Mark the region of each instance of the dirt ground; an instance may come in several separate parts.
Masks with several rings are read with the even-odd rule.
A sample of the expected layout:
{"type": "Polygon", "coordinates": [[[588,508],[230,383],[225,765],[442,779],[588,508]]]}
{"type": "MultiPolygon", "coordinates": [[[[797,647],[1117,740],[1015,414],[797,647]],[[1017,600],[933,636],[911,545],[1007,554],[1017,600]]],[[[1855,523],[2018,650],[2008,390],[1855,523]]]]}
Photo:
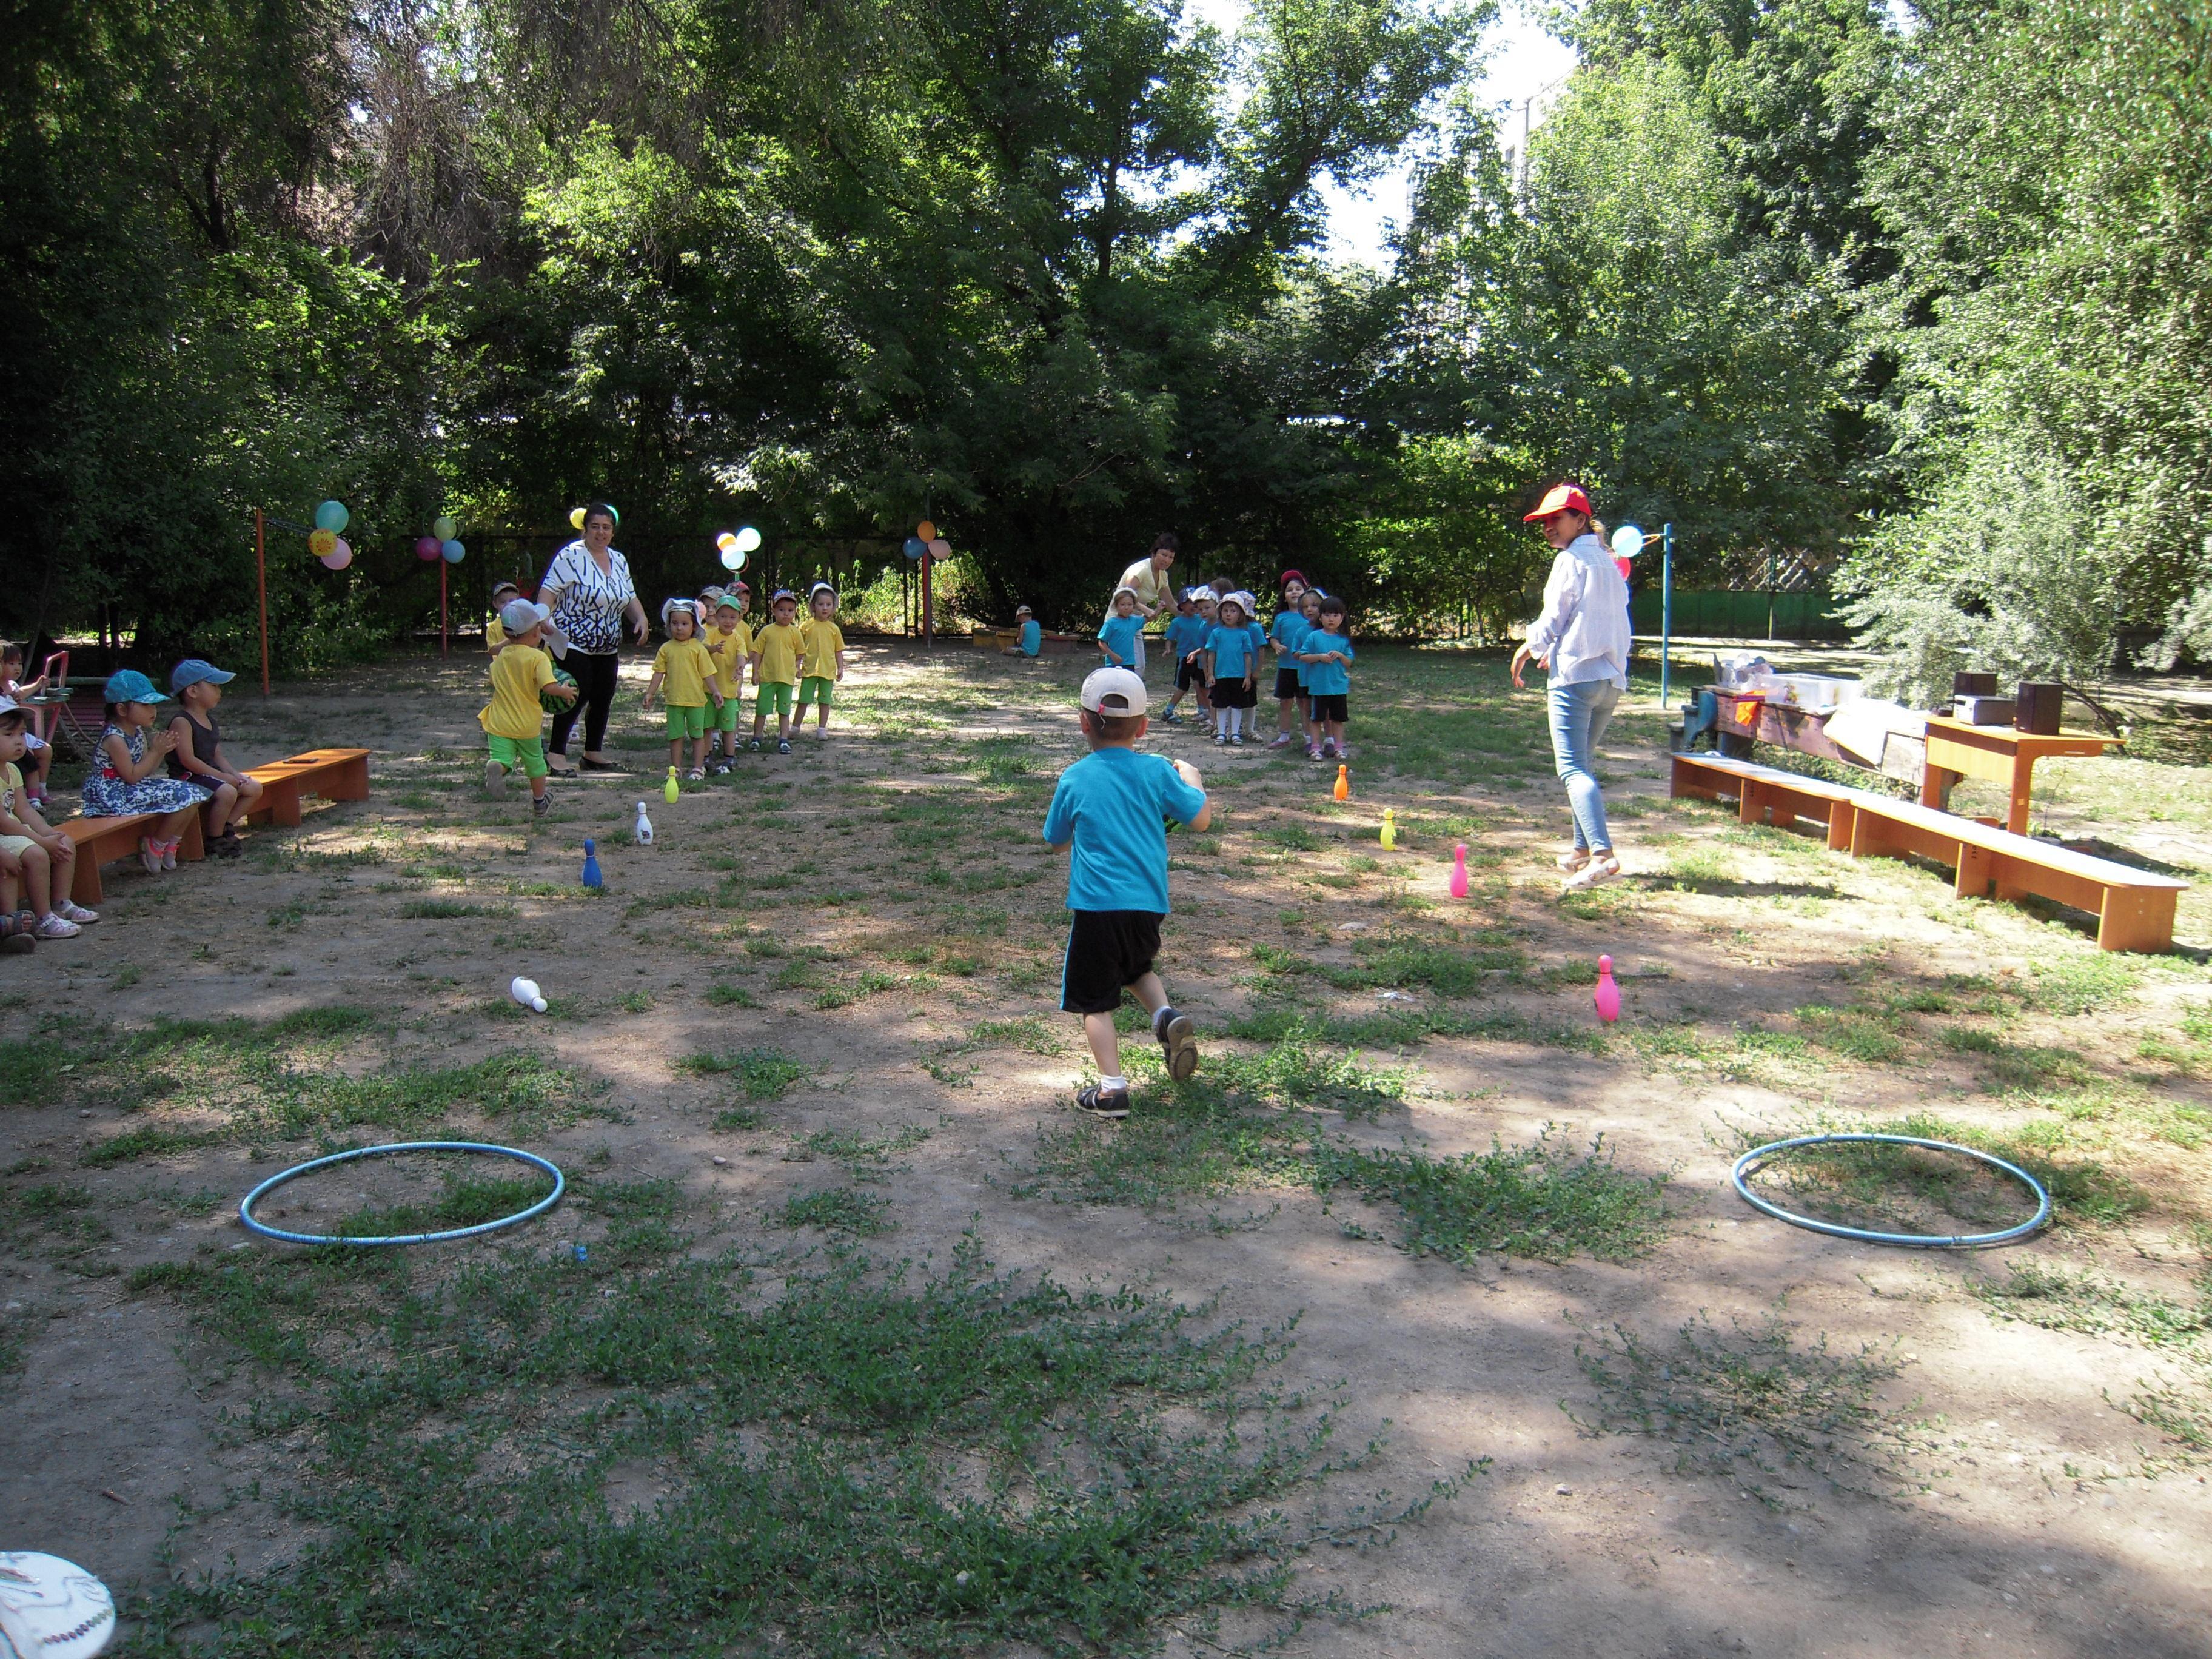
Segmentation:
{"type": "MultiPolygon", "coordinates": [[[[111,866],[106,919],[78,940],[0,962],[0,1040],[81,1055],[153,1022],[365,1007],[379,1024],[337,1063],[355,1070],[460,1062],[523,1044],[585,1078],[599,1108],[525,1142],[563,1164],[678,1181],[727,1242],[835,1176],[821,1131],[872,1136],[889,1221],[870,1252],[942,1262],[969,1233],[999,1267],[1204,1302],[1258,1328],[1297,1325],[1283,1379],[1340,1398],[1342,1445],[1385,1440],[1332,1494],[1413,1493],[1480,1459],[1482,1471],[1380,1547],[1315,1548],[1299,1558],[1300,1591],[1381,1611],[1303,1624],[1286,1650],[1316,1656],[2167,1655],[2212,1655],[2212,1446],[2208,1281],[2212,1047],[2189,1029],[2211,1001],[2212,884],[2189,896],[2176,956],[2112,965],[2069,918],[1951,901],[1941,872],[1847,859],[1700,804],[1670,804],[1650,687],[1604,747],[1628,879],[1593,902],[1562,905],[1551,861],[1566,823],[1534,696],[1509,702],[1498,660],[1470,653],[1372,651],[1359,665],[1350,801],[1329,799],[1330,769],[1159,729],[1148,745],[1194,760],[1221,788],[1215,833],[1176,842],[1164,973],[1215,1056],[1261,1048],[1213,1034],[1273,1000],[1345,1016],[1452,1008],[1498,1017],[1485,1035],[1437,1035],[1361,1056],[1409,1079],[1380,1115],[1336,1125],[1353,1142],[1447,1158],[1553,1135],[1606,1142],[1623,1170],[1668,1176],[1662,1237],[1631,1259],[1409,1251],[1390,1206],[1287,1182],[1233,1179],[1152,1203],[1107,1202],[1045,1167],[1087,1061],[1055,995],[1064,866],[1036,839],[1043,789],[1079,751],[1072,694],[1082,666],[860,645],[829,742],[660,799],[661,759],[629,665],[617,715],[629,776],[556,784],[550,820],[480,798],[481,659],[416,659],[223,705],[232,755],[251,764],[315,744],[372,746],[374,797],[254,837],[250,856],[155,877],[111,866]],[[1735,1153],[1771,1135],[1925,1114],[2037,1152],[2089,1194],[2034,1240],[2002,1253],[1911,1252],[1828,1239],[1760,1218],[1729,1189],[1735,1153]],[[1682,1331],[1790,1333],[1790,1354],[1869,1355],[1863,1413],[1814,1426],[1794,1464],[1720,1407],[1654,1408],[1675,1382],[1711,1381],[1682,1331]],[[1464,994],[1327,978],[1401,924],[1508,940],[1514,963],[1464,994]],[[740,1048],[787,1056],[799,1077],[735,1127],[730,1080],[681,1062],[740,1048]],[[1598,1031],[1587,969],[1607,951],[1623,978],[1621,1025],[1598,1031]],[[501,999],[515,973],[542,981],[551,1013],[522,1018],[501,999]],[[595,836],[609,892],[589,900],[574,885],[584,836],[595,836]],[[2082,1294],[2006,1299],[2023,1262],[2082,1294]],[[1474,854],[1475,893],[1455,905],[1446,884],[1455,840],[1474,854]],[[627,834],[641,797],[659,832],[649,849],[627,834]],[[1395,853],[1376,843],[1386,805],[1406,830],[1395,853]]],[[[0,1104],[0,1544],[74,1558],[121,1590],[280,1562],[295,1540],[258,1480],[282,1486],[284,1443],[236,1431],[258,1388],[252,1368],[212,1359],[186,1305],[145,1287],[147,1266],[276,1249],[240,1230],[236,1196],[318,1143],[188,1137],[220,1108],[20,1086],[0,1104]],[[102,1224],[68,1233],[31,1217],[24,1194],[59,1182],[91,1194],[102,1224]],[[138,1158],[99,1149],[152,1120],[177,1132],[138,1158]]],[[[2193,872],[2212,868],[2212,796],[2201,773],[2118,760],[2050,767],[2044,823],[2193,872]]],[[[1255,1640],[1271,1620],[1234,1613],[1216,1640],[1255,1640]]],[[[532,1248],[565,1248],[559,1211],[532,1226],[532,1248]]],[[[1166,1654],[1214,1650],[1167,1627],[1166,1654]]]]}

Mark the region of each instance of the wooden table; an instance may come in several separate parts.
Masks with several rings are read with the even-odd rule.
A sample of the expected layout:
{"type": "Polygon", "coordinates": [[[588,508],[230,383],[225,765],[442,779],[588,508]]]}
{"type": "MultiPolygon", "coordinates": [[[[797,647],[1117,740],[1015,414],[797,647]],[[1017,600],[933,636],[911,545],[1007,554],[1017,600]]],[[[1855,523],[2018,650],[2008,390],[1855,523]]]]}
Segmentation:
{"type": "Polygon", "coordinates": [[[2044,757],[2097,757],[2123,739],[2080,732],[2039,735],[2019,732],[2008,726],[1977,726],[1948,717],[1930,715],[1926,722],[1926,756],[1920,794],[1921,805],[1947,811],[1950,789],[1963,776],[2007,785],[2010,790],[2010,809],[2004,826],[2014,834],[2027,834],[2031,776],[2035,762],[2044,757]]]}

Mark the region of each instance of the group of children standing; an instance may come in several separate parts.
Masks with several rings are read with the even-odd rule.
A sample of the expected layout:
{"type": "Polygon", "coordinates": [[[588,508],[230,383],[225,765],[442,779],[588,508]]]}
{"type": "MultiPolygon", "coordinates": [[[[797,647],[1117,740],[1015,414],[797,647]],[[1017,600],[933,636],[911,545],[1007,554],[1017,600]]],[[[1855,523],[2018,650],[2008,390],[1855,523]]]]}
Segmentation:
{"type": "MultiPolygon", "coordinates": [[[[798,621],[799,596],[785,588],[770,596],[769,620],[755,631],[745,620],[750,588],[740,580],[726,590],[709,586],[696,599],[671,598],[659,611],[666,640],[655,655],[642,704],[647,713],[662,703],[670,764],[694,782],[732,772],[740,747],[741,692],[749,672],[756,689],[750,750],[762,751],[767,714],[776,713],[776,752],[789,755],[793,724],[803,727],[808,707],[817,708],[817,738],[825,738],[834,687],[845,677],[844,638],[836,621],[837,593],[826,583],[817,582],[808,596],[809,617],[798,621]]],[[[486,788],[501,795],[509,773],[520,769],[529,779],[535,813],[550,811],[541,726],[544,697],[568,701],[576,695],[551,660],[566,651],[547,608],[521,597],[513,584],[501,584],[492,595],[500,612],[486,639],[492,653],[492,699],[478,717],[487,736],[486,788]]]]}
{"type": "MultiPolygon", "coordinates": [[[[1279,704],[1279,732],[1267,745],[1271,750],[1289,747],[1303,734],[1309,760],[1349,759],[1344,732],[1348,718],[1349,669],[1357,654],[1348,636],[1345,602],[1308,584],[1294,569],[1281,578],[1281,602],[1271,623],[1264,631],[1257,623],[1255,598],[1248,591],[1234,590],[1224,579],[1182,591],[1165,631],[1166,645],[1176,664],[1176,690],[1160,715],[1165,725],[1178,722],[1177,706],[1189,695],[1218,745],[1243,746],[1247,711],[1257,709],[1262,653],[1272,649],[1277,660],[1273,694],[1279,704]]],[[[1136,593],[1123,586],[1098,635],[1108,665],[1133,666],[1141,663],[1136,593]]]]}

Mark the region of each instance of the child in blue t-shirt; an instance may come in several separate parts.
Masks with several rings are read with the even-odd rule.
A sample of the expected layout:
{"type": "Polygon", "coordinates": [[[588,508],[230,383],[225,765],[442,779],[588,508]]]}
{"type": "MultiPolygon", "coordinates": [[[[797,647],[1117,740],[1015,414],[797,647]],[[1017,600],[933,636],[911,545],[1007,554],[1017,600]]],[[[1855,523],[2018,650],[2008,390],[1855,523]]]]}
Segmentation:
{"type": "Polygon", "coordinates": [[[1256,707],[1259,661],[1265,637],[1250,619],[1254,602],[1250,595],[1239,591],[1223,597],[1218,602],[1217,623],[1206,635],[1205,655],[1212,704],[1216,713],[1216,743],[1243,746],[1244,711],[1256,707]]]}
{"type": "Polygon", "coordinates": [[[1175,691],[1163,711],[1163,722],[1171,724],[1177,720],[1176,707],[1187,693],[1194,692],[1201,711],[1208,707],[1201,655],[1209,625],[1198,613],[1197,589],[1184,589],[1178,597],[1176,615],[1167,623],[1164,637],[1169,652],[1175,665],[1175,691]]]}
{"type": "Polygon", "coordinates": [[[1310,626],[1300,608],[1308,586],[1297,572],[1286,572],[1283,580],[1281,605],[1269,628],[1269,640],[1276,655],[1277,666],[1273,693],[1279,704],[1279,732],[1267,745],[1271,750],[1289,746],[1297,739],[1294,726],[1303,726],[1305,712],[1296,653],[1300,639],[1310,626]]]}
{"type": "Polygon", "coordinates": [[[1308,689],[1313,702],[1312,718],[1326,734],[1317,751],[1309,750],[1316,758],[1348,760],[1349,750],[1343,738],[1347,719],[1348,669],[1356,654],[1346,633],[1346,607],[1340,599],[1330,597],[1319,601],[1317,624],[1301,641],[1300,654],[1306,665],[1308,689]]]}
{"type": "Polygon", "coordinates": [[[1192,1020],[1170,1005],[1153,965],[1169,902],[1165,826],[1170,819],[1202,832],[1210,823],[1211,809],[1198,770],[1183,762],[1136,752],[1133,745],[1146,730],[1147,690],[1134,671],[1109,666],[1092,672],[1079,695],[1079,724],[1091,751],[1060,775],[1044,822],[1043,838],[1056,850],[1072,848],[1066,904],[1073,915],[1063,971],[1062,1008],[1079,1016],[1101,1078],[1077,1093],[1078,1109],[1103,1118],[1126,1117],[1130,1098],[1113,1017],[1127,988],[1147,1010],[1170,1078],[1182,1082],[1195,1073],[1200,1060],[1192,1020]]]}
{"type": "Polygon", "coordinates": [[[1017,642],[1001,652],[1003,655],[1034,659],[1040,654],[1042,641],[1041,626],[1034,619],[1031,607],[1025,605],[1018,607],[1015,615],[1018,634],[1017,642]]]}
{"type": "Polygon", "coordinates": [[[1118,587],[1113,597],[1111,611],[1100,627],[1097,636],[1107,666],[1122,666],[1140,673],[1138,640],[1145,619],[1137,610],[1138,597],[1133,587],[1118,587]]]}

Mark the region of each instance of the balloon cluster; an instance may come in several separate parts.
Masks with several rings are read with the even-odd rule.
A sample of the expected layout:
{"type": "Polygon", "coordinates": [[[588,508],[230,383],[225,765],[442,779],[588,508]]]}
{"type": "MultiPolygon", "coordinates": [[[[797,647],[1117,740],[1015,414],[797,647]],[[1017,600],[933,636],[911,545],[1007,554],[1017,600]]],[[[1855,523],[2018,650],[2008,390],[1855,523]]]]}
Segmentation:
{"type": "Polygon", "coordinates": [[[917,526],[915,533],[905,541],[902,550],[908,559],[918,561],[926,556],[936,562],[942,562],[952,556],[949,542],[938,534],[937,527],[932,520],[923,520],[917,526]]]}
{"type": "Polygon", "coordinates": [[[340,501],[328,499],[319,505],[314,513],[315,528],[307,538],[310,550],[327,569],[337,570],[346,568],[354,556],[349,544],[338,536],[349,522],[349,510],[340,501]]]}
{"type": "Polygon", "coordinates": [[[759,531],[751,526],[743,526],[734,532],[724,532],[717,536],[716,542],[723,567],[733,573],[743,568],[749,555],[762,545],[763,538],[759,531]]]}
{"type": "Polygon", "coordinates": [[[458,526],[451,516],[441,515],[433,523],[431,533],[419,538],[414,545],[418,559],[428,562],[441,557],[450,564],[459,564],[465,556],[465,547],[455,537],[458,526]]]}

